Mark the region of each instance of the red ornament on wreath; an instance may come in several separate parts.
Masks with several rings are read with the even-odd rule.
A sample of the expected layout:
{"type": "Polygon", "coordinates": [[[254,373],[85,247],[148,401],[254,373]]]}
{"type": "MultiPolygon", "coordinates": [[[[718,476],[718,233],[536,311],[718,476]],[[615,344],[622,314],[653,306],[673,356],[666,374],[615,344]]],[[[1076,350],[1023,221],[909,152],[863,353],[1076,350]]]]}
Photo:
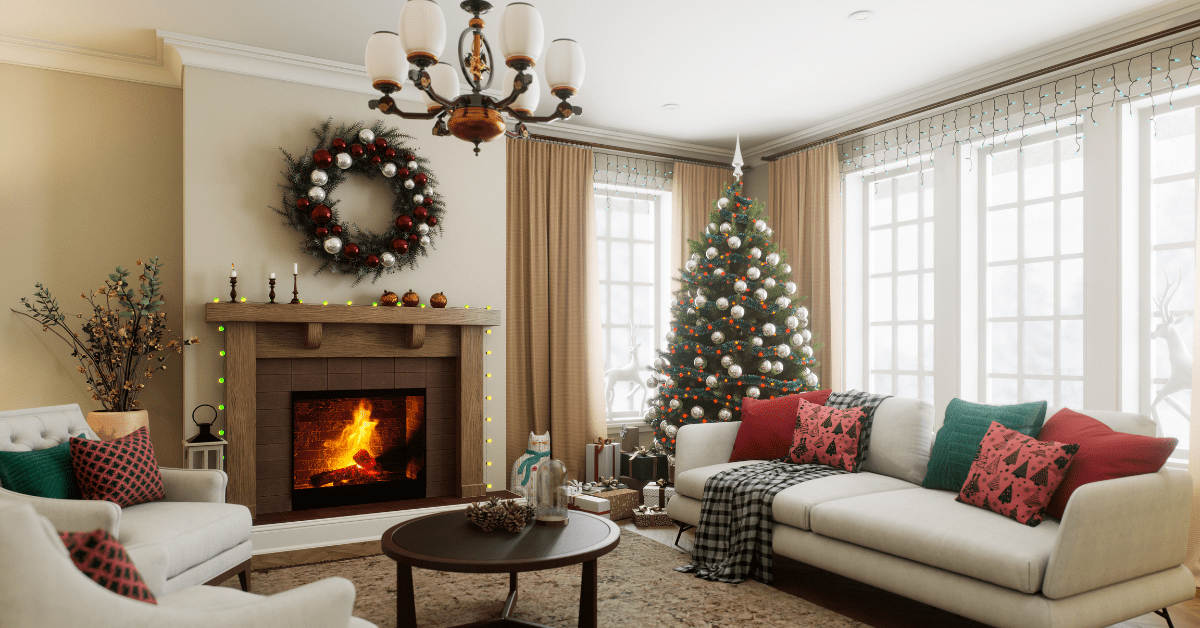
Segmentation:
{"type": "Polygon", "coordinates": [[[431,196],[427,196],[423,199],[422,204],[428,207],[433,205],[434,200],[431,196]]]}
{"type": "Polygon", "coordinates": [[[397,238],[393,240],[391,247],[398,253],[403,254],[408,252],[409,246],[408,242],[403,238],[397,238]]]}
{"type": "Polygon", "coordinates": [[[331,144],[333,149],[340,151],[345,151],[347,144],[343,138],[338,137],[333,139],[331,144]]]}
{"type": "Polygon", "coordinates": [[[398,230],[406,232],[411,230],[413,226],[413,217],[403,215],[396,218],[395,225],[398,230]]]}
{"type": "Polygon", "coordinates": [[[349,150],[351,157],[358,158],[363,156],[364,152],[362,145],[358,144],[352,144],[349,150]]]}
{"type": "Polygon", "coordinates": [[[296,207],[299,211],[303,212],[307,212],[312,202],[306,197],[301,197],[296,200],[296,207]]]}
{"type": "Polygon", "coordinates": [[[438,221],[436,216],[430,216],[427,220],[427,224],[431,227],[436,226],[436,225],[438,221]]]}
{"type": "Polygon", "coordinates": [[[392,148],[389,147],[384,150],[384,157],[388,159],[393,159],[396,155],[396,151],[392,148]]]}
{"type": "Polygon", "coordinates": [[[335,224],[330,226],[329,231],[334,235],[340,236],[344,231],[342,225],[335,224]]]}
{"type": "Polygon", "coordinates": [[[414,209],[413,216],[416,220],[426,220],[428,217],[428,211],[425,207],[421,206],[414,209]]]}
{"type": "Polygon", "coordinates": [[[323,204],[317,206],[311,211],[310,216],[313,222],[319,224],[328,223],[332,218],[332,214],[331,209],[327,206],[323,204]]]}
{"type": "Polygon", "coordinates": [[[313,152],[313,161],[315,165],[321,168],[327,168],[333,164],[333,155],[327,150],[321,149],[313,152]]]}
{"type": "Polygon", "coordinates": [[[380,148],[385,148],[388,146],[388,142],[386,138],[382,137],[377,137],[374,142],[375,145],[380,148]]]}
{"type": "Polygon", "coordinates": [[[400,168],[397,174],[399,178],[404,179],[410,175],[410,170],[406,167],[402,167],[404,168],[400,168]]]}
{"type": "Polygon", "coordinates": [[[417,233],[413,232],[408,234],[407,238],[410,242],[414,243],[418,242],[420,237],[417,233]]]}
{"type": "Polygon", "coordinates": [[[413,180],[415,184],[421,186],[425,186],[428,181],[428,176],[424,173],[418,173],[413,176],[413,180]]]}
{"type": "Polygon", "coordinates": [[[322,227],[318,227],[315,231],[317,238],[323,239],[329,235],[329,229],[322,227]]]}
{"type": "Polygon", "coordinates": [[[358,257],[360,253],[360,248],[357,244],[353,243],[346,243],[343,249],[343,254],[350,259],[354,259],[358,257]]]}
{"type": "Polygon", "coordinates": [[[374,268],[378,267],[380,263],[380,259],[378,255],[371,254],[366,257],[365,262],[366,266],[370,268],[374,268]]]}

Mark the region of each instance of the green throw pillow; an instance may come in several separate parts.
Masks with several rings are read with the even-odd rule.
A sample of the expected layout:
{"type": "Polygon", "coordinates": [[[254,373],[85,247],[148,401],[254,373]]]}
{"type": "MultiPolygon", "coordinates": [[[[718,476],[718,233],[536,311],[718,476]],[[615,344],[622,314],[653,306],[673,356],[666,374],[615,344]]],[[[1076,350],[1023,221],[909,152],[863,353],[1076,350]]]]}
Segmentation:
{"type": "Polygon", "coordinates": [[[0,487],[15,492],[40,497],[64,499],[81,499],[81,493],[72,468],[69,442],[65,442],[57,446],[40,450],[21,452],[0,452],[0,487]]]}
{"type": "Polygon", "coordinates": [[[949,404],[946,410],[944,425],[937,433],[932,450],[927,473],[922,484],[925,488],[960,491],[966,481],[975,456],[990,425],[994,421],[1023,434],[1036,438],[1045,419],[1048,403],[1044,401],[1002,406],[994,406],[971,403],[955,398],[949,404]]]}

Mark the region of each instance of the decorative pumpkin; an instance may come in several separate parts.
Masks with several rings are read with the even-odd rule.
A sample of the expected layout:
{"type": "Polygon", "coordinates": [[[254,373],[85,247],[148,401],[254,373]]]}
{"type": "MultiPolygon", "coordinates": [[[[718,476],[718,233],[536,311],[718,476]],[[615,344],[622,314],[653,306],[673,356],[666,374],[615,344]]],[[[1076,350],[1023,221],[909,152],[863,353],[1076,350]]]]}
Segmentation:
{"type": "Polygon", "coordinates": [[[429,301],[431,306],[434,308],[445,308],[448,302],[447,299],[443,293],[439,292],[430,297],[429,301]]]}
{"type": "Polygon", "coordinates": [[[420,299],[419,295],[410,289],[410,290],[405,293],[402,298],[402,305],[406,307],[418,307],[420,304],[420,299]]]}
{"type": "Polygon", "coordinates": [[[387,290],[386,289],[380,299],[381,304],[387,306],[394,306],[398,305],[399,299],[398,294],[387,290]]]}

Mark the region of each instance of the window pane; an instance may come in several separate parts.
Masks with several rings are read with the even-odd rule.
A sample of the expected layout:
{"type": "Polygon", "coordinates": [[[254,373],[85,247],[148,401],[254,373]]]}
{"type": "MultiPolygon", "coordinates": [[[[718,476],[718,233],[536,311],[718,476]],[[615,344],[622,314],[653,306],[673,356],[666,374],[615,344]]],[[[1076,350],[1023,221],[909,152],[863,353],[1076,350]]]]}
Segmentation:
{"type": "Polygon", "coordinates": [[[934,400],[934,378],[931,376],[922,377],[922,394],[920,398],[923,400],[931,402],[934,400]]]}
{"type": "Polygon", "coordinates": [[[892,277],[883,277],[870,280],[870,318],[872,322],[892,320],[892,277]]]}
{"type": "Polygon", "coordinates": [[[1061,328],[1060,366],[1061,374],[1071,376],[1083,376],[1084,352],[1083,321],[1077,320],[1064,320],[1060,322],[1061,328]]]}
{"type": "Polygon", "coordinates": [[[1060,201],[1060,235],[1061,239],[1059,252],[1063,255],[1083,253],[1083,198],[1074,198],[1060,201]]]}
{"type": "Polygon", "coordinates": [[[876,394],[887,395],[892,395],[892,376],[889,374],[876,374],[873,379],[874,383],[872,392],[876,394]]]}
{"type": "Polygon", "coordinates": [[[988,246],[987,257],[988,261],[1003,261],[1017,259],[1017,210],[1013,208],[988,212],[988,246]]]}
{"type": "Polygon", "coordinates": [[[1044,142],[1024,148],[1024,198],[1028,200],[1047,197],[1054,194],[1054,142],[1044,142]]]}
{"type": "Polygon", "coordinates": [[[897,264],[897,271],[902,271],[913,270],[917,268],[918,246],[917,225],[907,225],[897,229],[897,248],[896,252],[897,264]]]}
{"type": "Polygon", "coordinates": [[[897,192],[896,215],[896,221],[902,221],[917,219],[917,177],[917,173],[900,177],[896,179],[897,192]]]}
{"type": "Polygon", "coordinates": [[[869,221],[871,226],[892,223],[892,205],[891,201],[892,185],[891,179],[872,184],[872,194],[870,204],[869,221]]]}
{"type": "Polygon", "coordinates": [[[1182,111],[1155,115],[1151,125],[1153,148],[1153,177],[1159,177],[1190,172],[1195,169],[1195,108],[1182,111]]]}
{"type": "Polygon", "coordinates": [[[991,362],[990,371],[994,373],[1017,374],[1017,323],[992,323],[990,327],[991,355],[991,362]]]}
{"type": "MultiPolygon", "coordinates": [[[[610,321],[611,298],[609,295],[609,287],[606,283],[600,286],[600,291],[602,302],[600,307],[601,321],[601,325],[607,325],[610,321]]],[[[607,342],[607,337],[605,336],[605,342],[607,342]]]]}
{"type": "Polygon", "coordinates": [[[1068,139],[1059,140],[1060,159],[1060,194],[1069,194],[1083,191],[1083,174],[1082,139],[1077,146],[1074,138],[1068,139]]]}
{"type": "Polygon", "coordinates": [[[653,203],[649,200],[641,199],[643,200],[635,200],[632,205],[633,211],[633,237],[646,240],[653,240],[654,234],[654,224],[653,203]]]}
{"type": "Polygon", "coordinates": [[[605,200],[604,196],[595,196],[595,202],[596,228],[598,237],[605,237],[607,233],[608,216],[609,212],[605,200]]]}
{"type": "Polygon", "coordinates": [[[1057,405],[1054,396],[1054,381],[1047,379],[1026,379],[1023,386],[1021,402],[1046,401],[1051,405],[1057,405]]]}
{"type": "Polygon", "coordinates": [[[870,273],[876,273],[892,272],[892,241],[893,231],[889,229],[877,229],[870,232],[870,249],[868,253],[870,260],[870,273]]]}
{"type": "Polygon", "coordinates": [[[1024,258],[1054,256],[1055,234],[1055,221],[1053,202],[1027,206],[1024,210],[1024,258]]]}
{"type": "Polygon", "coordinates": [[[873,358],[871,362],[874,369],[889,370],[892,368],[892,349],[893,345],[892,330],[892,326],[873,326],[871,329],[872,341],[872,350],[873,358]]]}
{"type": "Polygon", "coordinates": [[[934,265],[934,233],[933,222],[926,222],[924,226],[924,236],[921,245],[923,248],[924,256],[923,267],[927,269],[932,269],[934,265]]]}
{"type": "Polygon", "coordinates": [[[655,248],[653,244],[649,243],[634,243],[633,248],[634,257],[633,260],[633,266],[635,275],[632,280],[642,282],[650,282],[654,280],[655,266],[655,248]]]}
{"type": "Polygon", "coordinates": [[[1054,321],[1025,321],[1024,328],[1023,352],[1024,356],[1024,372],[1030,374],[1051,375],[1055,374],[1054,353],[1054,321]]]}
{"type": "Polygon", "coordinates": [[[897,389],[895,394],[900,397],[915,398],[919,398],[918,385],[918,378],[914,375],[899,375],[897,378],[897,389]]]}
{"type": "Polygon", "coordinates": [[[1065,315],[1079,315],[1083,313],[1083,291],[1084,287],[1083,268],[1083,260],[1077,258],[1060,261],[1060,268],[1061,275],[1060,284],[1061,293],[1060,314],[1065,315]]]}
{"type": "Polygon", "coordinates": [[[1169,306],[1173,312],[1190,311],[1194,302],[1194,265],[1195,249],[1191,247],[1179,249],[1166,249],[1155,251],[1154,258],[1154,266],[1155,276],[1152,283],[1155,296],[1164,297],[1167,280],[1174,281],[1177,277],[1182,279],[1178,288],[1171,300],[1169,306]]]}
{"type": "Polygon", "coordinates": [[[924,273],[923,297],[924,301],[922,315],[924,320],[934,320],[934,273],[924,273]]]}
{"type": "Polygon", "coordinates": [[[922,213],[924,217],[932,217],[934,214],[934,198],[933,171],[929,170],[922,173],[923,181],[923,211],[922,213]]]}
{"type": "Polygon", "coordinates": [[[923,368],[926,371],[932,371],[934,367],[934,325],[924,325],[923,336],[924,343],[923,368]]]}
{"type": "Polygon", "coordinates": [[[1061,394],[1061,398],[1057,404],[1069,408],[1081,408],[1083,405],[1083,382],[1066,380],[1060,383],[1061,394]]]}
{"type": "Polygon", "coordinates": [[[1012,317],[1017,316],[1017,266],[1012,265],[990,267],[989,272],[989,283],[990,287],[989,304],[989,313],[991,317],[1012,317]]]}
{"type": "Polygon", "coordinates": [[[988,191],[988,204],[991,206],[1014,202],[1017,200],[1017,165],[1018,159],[1016,150],[994,153],[987,160],[989,164],[988,191]]]}
{"type": "Polygon", "coordinates": [[[597,257],[598,279],[604,281],[609,279],[608,256],[608,245],[607,241],[602,240],[597,243],[597,257]]]}
{"type": "Polygon", "coordinates": [[[1153,201],[1154,211],[1152,218],[1156,243],[1188,242],[1195,239],[1195,219],[1196,213],[1195,180],[1189,179],[1170,183],[1156,184],[1153,191],[1153,201]]]}
{"type": "Polygon", "coordinates": [[[639,333],[643,331],[649,326],[653,324],[654,311],[653,302],[653,287],[649,286],[632,286],[633,302],[632,317],[635,324],[640,326],[639,333]]]}
{"type": "Polygon", "coordinates": [[[628,325],[631,303],[631,293],[630,286],[619,284],[610,285],[610,291],[611,299],[610,303],[611,309],[611,322],[615,325],[628,325]]]}
{"type": "Polygon", "coordinates": [[[919,301],[919,296],[917,288],[917,276],[911,274],[897,277],[897,292],[896,296],[897,308],[896,316],[897,320],[915,320],[918,318],[917,309],[919,301]]]}
{"type": "Polygon", "coordinates": [[[990,397],[989,401],[994,404],[1010,404],[1018,402],[1017,389],[1017,381],[1012,379],[993,378],[989,380],[990,388],[990,397]]]}
{"type": "Polygon", "coordinates": [[[1054,314],[1054,262],[1049,262],[1024,264],[1024,316],[1048,316],[1054,314]]]}
{"type": "Polygon", "coordinates": [[[610,279],[616,281],[629,281],[631,278],[631,262],[630,258],[631,254],[629,243],[616,241],[610,243],[611,263],[611,272],[610,279]]]}
{"type": "Polygon", "coordinates": [[[628,199],[618,198],[611,198],[610,222],[611,236],[618,238],[627,238],[630,234],[630,226],[631,218],[630,209],[632,201],[628,199]]]}
{"type": "MultiPolygon", "coordinates": [[[[918,370],[918,325],[899,325],[896,329],[897,339],[896,337],[897,369],[902,370],[918,370]]],[[[916,384],[914,378],[913,391],[915,395],[916,384]]]]}

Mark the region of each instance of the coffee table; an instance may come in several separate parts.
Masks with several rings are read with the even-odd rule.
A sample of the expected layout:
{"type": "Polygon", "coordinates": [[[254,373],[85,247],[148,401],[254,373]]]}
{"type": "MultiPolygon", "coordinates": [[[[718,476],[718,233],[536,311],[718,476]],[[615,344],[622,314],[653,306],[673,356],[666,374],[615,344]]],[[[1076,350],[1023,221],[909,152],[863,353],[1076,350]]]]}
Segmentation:
{"type": "Polygon", "coordinates": [[[620,530],[612,521],[579,511],[569,511],[570,523],[564,527],[540,526],[532,523],[516,534],[501,530],[484,532],[469,522],[460,510],[421,517],[398,524],[386,530],[381,539],[383,553],[397,562],[397,628],[416,628],[412,567],[443,571],[473,573],[509,573],[509,592],[500,616],[495,620],[466,624],[470,626],[518,626],[550,628],[511,617],[517,598],[517,574],[583,563],[578,622],[579,628],[597,628],[597,558],[615,549],[620,541],[620,530]]]}

